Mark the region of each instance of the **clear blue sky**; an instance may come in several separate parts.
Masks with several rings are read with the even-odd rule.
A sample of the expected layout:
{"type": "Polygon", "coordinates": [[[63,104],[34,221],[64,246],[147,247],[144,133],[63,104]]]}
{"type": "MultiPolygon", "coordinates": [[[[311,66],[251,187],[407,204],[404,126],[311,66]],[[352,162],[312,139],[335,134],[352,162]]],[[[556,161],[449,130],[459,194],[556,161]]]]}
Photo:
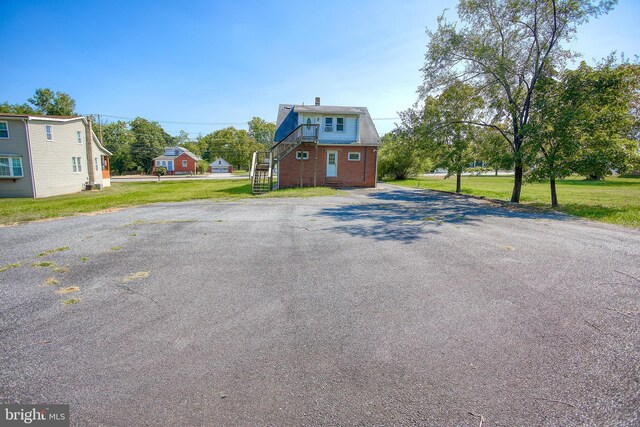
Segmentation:
{"type": "MultiPolygon", "coordinates": [[[[127,117],[139,116],[159,121],[171,135],[183,129],[194,135],[208,133],[225,125],[170,123],[166,121],[234,124],[239,128],[254,115],[275,122],[278,103],[312,103],[315,96],[320,96],[323,104],[367,106],[375,119],[393,117],[414,103],[427,39],[424,27],[435,28],[437,16],[446,8],[455,9],[455,1],[326,0],[321,2],[249,1],[102,1],[98,2],[1,0],[0,43],[4,59],[0,74],[0,102],[23,103],[39,86],[67,92],[76,100],[79,113],[127,117]]],[[[581,27],[572,48],[583,53],[586,60],[602,58],[615,49],[631,56],[640,54],[640,1],[622,0],[610,14],[581,27]]],[[[394,120],[376,120],[380,134],[393,129],[394,120]]]]}

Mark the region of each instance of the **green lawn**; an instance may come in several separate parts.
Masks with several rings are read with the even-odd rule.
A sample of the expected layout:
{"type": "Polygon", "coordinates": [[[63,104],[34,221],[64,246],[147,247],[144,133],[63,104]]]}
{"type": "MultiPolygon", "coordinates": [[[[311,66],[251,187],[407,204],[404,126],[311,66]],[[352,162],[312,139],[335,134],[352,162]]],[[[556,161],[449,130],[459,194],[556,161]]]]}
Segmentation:
{"type": "MultiPolygon", "coordinates": [[[[587,181],[580,177],[557,181],[558,200],[560,205],[557,210],[589,219],[637,228],[640,228],[640,178],[632,178],[610,177],[603,181],[587,181]]],[[[462,176],[462,193],[507,201],[510,200],[513,184],[513,176],[462,176]]],[[[550,192],[548,183],[525,184],[522,189],[521,198],[522,203],[541,208],[550,208],[550,192]]],[[[441,177],[423,177],[398,181],[387,181],[390,183],[407,186],[455,192],[455,176],[445,180],[441,177]]]]}
{"type": "Polygon", "coordinates": [[[128,183],[115,183],[111,186],[101,191],[84,192],[67,195],[36,199],[11,198],[3,199],[0,205],[0,224],[5,224],[74,215],[80,213],[86,213],[158,202],[175,202],[202,199],[234,199],[260,197],[305,197],[329,195],[335,195],[338,191],[328,188],[314,188],[290,189],[271,192],[264,195],[256,196],[251,195],[249,180],[182,180],[172,181],[128,183]]]}

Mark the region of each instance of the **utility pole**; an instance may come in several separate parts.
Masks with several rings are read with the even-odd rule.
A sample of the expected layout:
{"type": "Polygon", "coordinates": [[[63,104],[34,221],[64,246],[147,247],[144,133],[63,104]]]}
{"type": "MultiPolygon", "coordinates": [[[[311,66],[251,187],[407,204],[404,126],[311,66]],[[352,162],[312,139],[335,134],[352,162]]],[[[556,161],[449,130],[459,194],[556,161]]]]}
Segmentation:
{"type": "Polygon", "coordinates": [[[101,123],[101,114],[98,114],[99,126],[100,142],[104,147],[103,139],[103,135],[101,123]]]}

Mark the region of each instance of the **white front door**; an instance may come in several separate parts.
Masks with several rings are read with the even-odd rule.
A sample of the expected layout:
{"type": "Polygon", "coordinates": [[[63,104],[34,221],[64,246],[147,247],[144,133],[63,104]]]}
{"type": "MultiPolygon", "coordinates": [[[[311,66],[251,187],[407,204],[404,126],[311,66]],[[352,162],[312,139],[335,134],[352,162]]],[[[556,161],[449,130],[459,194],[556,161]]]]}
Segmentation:
{"type": "Polygon", "coordinates": [[[329,177],[337,177],[337,169],[338,155],[338,151],[332,150],[328,150],[327,153],[327,161],[326,176],[329,177]]]}

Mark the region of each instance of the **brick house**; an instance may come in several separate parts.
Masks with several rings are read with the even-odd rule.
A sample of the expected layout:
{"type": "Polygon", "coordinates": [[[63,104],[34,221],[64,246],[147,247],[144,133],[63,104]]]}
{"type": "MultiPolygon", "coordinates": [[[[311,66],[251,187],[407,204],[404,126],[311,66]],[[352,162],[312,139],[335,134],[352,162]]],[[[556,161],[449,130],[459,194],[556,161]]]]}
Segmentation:
{"type": "Polygon", "coordinates": [[[156,167],[165,167],[168,175],[195,174],[197,173],[197,162],[202,159],[183,147],[166,147],[164,150],[164,154],[153,159],[152,174],[155,174],[156,167]]]}
{"type": "Polygon", "coordinates": [[[251,171],[252,187],[255,193],[267,191],[273,187],[282,188],[310,186],[349,187],[376,187],[377,155],[380,139],[370,114],[366,107],[324,106],[320,105],[320,99],[316,98],[315,106],[283,104],[279,106],[274,140],[275,144],[269,152],[255,153],[251,171]]]}

